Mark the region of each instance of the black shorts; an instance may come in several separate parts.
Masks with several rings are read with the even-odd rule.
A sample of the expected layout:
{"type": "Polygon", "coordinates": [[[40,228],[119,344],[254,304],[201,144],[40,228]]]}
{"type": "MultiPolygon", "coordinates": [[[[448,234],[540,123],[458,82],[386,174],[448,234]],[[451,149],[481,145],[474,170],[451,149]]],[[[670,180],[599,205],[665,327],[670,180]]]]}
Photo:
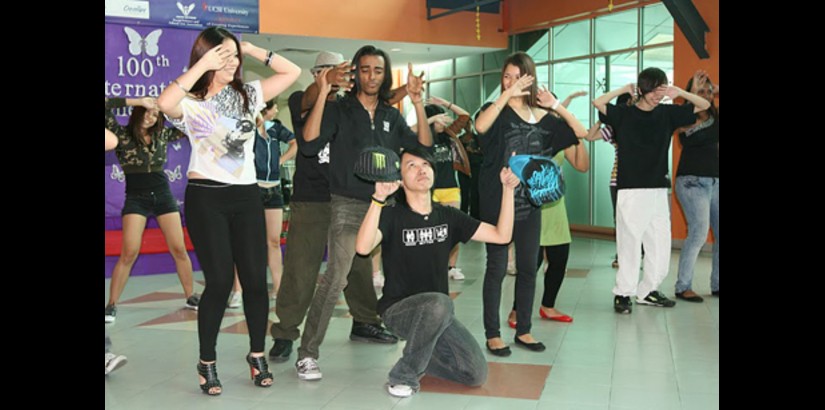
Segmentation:
{"type": "Polygon", "coordinates": [[[149,217],[151,215],[158,216],[173,212],[179,212],[179,207],[176,200],[168,187],[160,188],[156,191],[143,192],[139,193],[127,193],[125,199],[121,215],[134,214],[139,214],[145,217],[149,217]]]}
{"type": "Polygon", "coordinates": [[[268,188],[264,188],[259,186],[260,195],[265,209],[283,209],[284,205],[283,198],[281,190],[281,184],[268,188]]]}

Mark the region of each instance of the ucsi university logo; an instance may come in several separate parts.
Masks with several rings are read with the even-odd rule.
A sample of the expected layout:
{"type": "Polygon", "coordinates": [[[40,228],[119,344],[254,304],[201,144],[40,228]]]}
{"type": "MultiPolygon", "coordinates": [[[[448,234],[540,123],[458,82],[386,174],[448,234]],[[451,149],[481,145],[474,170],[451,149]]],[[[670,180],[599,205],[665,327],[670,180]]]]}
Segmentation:
{"type": "Polygon", "coordinates": [[[195,3],[190,3],[189,5],[185,6],[179,2],[176,3],[176,4],[178,8],[181,12],[183,17],[185,18],[189,17],[189,13],[194,9],[195,3]]]}

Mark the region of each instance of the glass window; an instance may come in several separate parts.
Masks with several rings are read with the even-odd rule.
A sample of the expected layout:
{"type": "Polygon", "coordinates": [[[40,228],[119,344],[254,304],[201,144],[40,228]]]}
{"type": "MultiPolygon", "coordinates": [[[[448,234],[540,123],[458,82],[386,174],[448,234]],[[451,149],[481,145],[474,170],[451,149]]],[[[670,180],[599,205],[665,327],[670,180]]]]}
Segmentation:
{"type": "MultiPolygon", "coordinates": [[[[672,84],[673,78],[673,50],[672,46],[663,46],[665,47],[649,48],[642,51],[643,60],[642,69],[650,67],[655,67],[661,69],[667,74],[670,84],[672,84]]],[[[683,88],[686,84],[678,85],[683,88]]]]}
{"type": "Polygon", "coordinates": [[[644,45],[674,42],[673,33],[674,21],[667,9],[662,3],[657,5],[650,6],[643,8],[643,27],[642,36],[644,45]]]}
{"type": "Polygon", "coordinates": [[[504,61],[510,53],[509,50],[502,50],[494,52],[486,53],[483,56],[484,67],[484,71],[497,70],[501,69],[504,61]]]}
{"type": "Polygon", "coordinates": [[[435,79],[440,79],[452,77],[453,73],[453,59],[443,61],[431,63],[428,65],[429,69],[428,76],[426,77],[428,80],[435,79]]]}
{"type": "Polygon", "coordinates": [[[456,79],[455,104],[464,109],[472,115],[480,108],[481,102],[481,90],[480,77],[476,76],[471,77],[456,79]]]}
{"type": "Polygon", "coordinates": [[[538,30],[532,32],[520,34],[516,36],[516,46],[518,51],[523,51],[530,55],[536,63],[548,61],[549,57],[549,30],[538,30]]]}
{"type": "Polygon", "coordinates": [[[635,9],[624,12],[605,15],[595,19],[595,53],[600,53],[629,48],[637,47],[638,27],[638,10],[635,9]]]}
{"type": "Polygon", "coordinates": [[[553,59],[562,59],[572,57],[588,55],[590,52],[590,19],[578,22],[564,25],[553,28],[553,39],[552,43],[553,55],[553,59]]]}
{"type": "Polygon", "coordinates": [[[453,87],[452,80],[445,81],[429,82],[429,91],[428,96],[436,96],[449,101],[454,101],[453,92],[453,87]]]}
{"type": "Polygon", "coordinates": [[[462,75],[474,73],[478,73],[482,71],[482,56],[479,54],[469,56],[457,58],[455,61],[455,65],[456,75],[462,75]]]}
{"type": "Polygon", "coordinates": [[[483,83],[484,87],[483,92],[483,101],[491,101],[496,99],[500,95],[501,75],[500,73],[493,73],[489,74],[485,74],[483,77],[483,83]]]}
{"type": "MultiPolygon", "coordinates": [[[[550,88],[562,102],[569,95],[577,91],[588,91],[590,88],[590,58],[555,64],[553,74],[553,82],[550,88]]],[[[579,97],[573,100],[568,108],[569,111],[586,126],[588,122],[591,104],[589,102],[592,98],[579,97]]]]}
{"type": "Polygon", "coordinates": [[[550,73],[549,74],[550,69],[549,65],[545,64],[536,66],[536,76],[535,80],[539,88],[544,88],[552,91],[552,89],[549,85],[550,73]]]}

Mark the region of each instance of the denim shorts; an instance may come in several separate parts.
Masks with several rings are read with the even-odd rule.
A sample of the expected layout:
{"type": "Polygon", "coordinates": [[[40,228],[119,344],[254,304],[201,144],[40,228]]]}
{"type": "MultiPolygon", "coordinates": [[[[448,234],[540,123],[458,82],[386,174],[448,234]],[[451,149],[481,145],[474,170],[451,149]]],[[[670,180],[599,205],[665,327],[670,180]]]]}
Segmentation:
{"type": "Polygon", "coordinates": [[[158,216],[173,212],[179,212],[179,207],[176,200],[172,194],[168,187],[162,188],[157,191],[144,192],[140,193],[127,193],[125,199],[121,215],[134,214],[139,214],[145,217],[149,217],[151,215],[158,216]]]}
{"type": "Polygon", "coordinates": [[[278,185],[268,188],[264,188],[259,186],[260,195],[265,209],[282,209],[284,206],[283,198],[280,185],[278,185]]]}

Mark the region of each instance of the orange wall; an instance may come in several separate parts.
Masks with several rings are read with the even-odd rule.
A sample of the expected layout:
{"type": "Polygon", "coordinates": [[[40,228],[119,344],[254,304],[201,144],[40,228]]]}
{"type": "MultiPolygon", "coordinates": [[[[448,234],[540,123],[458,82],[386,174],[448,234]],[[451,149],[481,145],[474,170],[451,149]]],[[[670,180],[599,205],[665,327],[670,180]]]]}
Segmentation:
{"type": "MultiPolygon", "coordinates": [[[[320,0],[302,0],[294,1],[272,0],[260,0],[260,32],[265,34],[308,35],[320,37],[375,40],[501,48],[507,48],[508,33],[498,31],[503,27],[501,14],[480,13],[481,40],[476,40],[475,12],[462,12],[428,21],[425,0],[346,0],[342,1],[320,0]]],[[[433,14],[447,10],[434,9],[433,14]]]]}
{"type": "MultiPolygon", "coordinates": [[[[695,71],[700,68],[707,71],[711,80],[715,83],[720,84],[719,71],[719,0],[692,0],[710,29],[706,36],[706,49],[710,55],[710,58],[702,60],[696,54],[678,27],[674,31],[675,35],[674,44],[674,84],[681,88],[686,87],[688,81],[695,71]]],[[[675,194],[671,197],[672,207],[672,237],[678,239],[686,239],[687,229],[683,213],[675,194]]],[[[681,152],[681,147],[678,138],[674,138],[673,147],[673,175],[675,175],[681,152]]],[[[720,106],[718,97],[715,105],[720,106]]]]}
{"type": "MultiPolygon", "coordinates": [[[[508,21],[511,33],[520,33],[606,14],[607,0],[548,1],[544,0],[509,0],[508,21]],[[577,16],[571,19],[564,19],[571,16],[577,16]]],[[[700,60],[679,28],[675,25],[674,34],[674,84],[683,88],[696,69],[705,68],[713,82],[720,84],[719,73],[719,0],[692,0],[710,29],[706,36],[706,48],[711,58],[700,60]]],[[[672,238],[677,239],[684,239],[687,234],[686,224],[682,210],[674,192],[672,196],[672,238]]],[[[614,11],[621,11],[656,3],[660,1],[642,0],[614,0],[614,11]]],[[[682,148],[674,137],[673,150],[673,175],[675,175],[682,148]]],[[[716,105],[720,105],[717,97],[716,105]]]]}

